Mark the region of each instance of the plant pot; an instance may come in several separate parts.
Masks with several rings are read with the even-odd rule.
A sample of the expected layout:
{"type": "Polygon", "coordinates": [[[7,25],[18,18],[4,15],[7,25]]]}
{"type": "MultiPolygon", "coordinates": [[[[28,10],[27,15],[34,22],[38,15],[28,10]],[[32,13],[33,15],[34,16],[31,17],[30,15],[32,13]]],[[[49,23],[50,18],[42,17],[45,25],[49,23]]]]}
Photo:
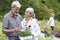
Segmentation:
{"type": "Polygon", "coordinates": [[[28,36],[24,37],[20,37],[21,40],[31,40],[32,38],[32,36],[28,36]]]}

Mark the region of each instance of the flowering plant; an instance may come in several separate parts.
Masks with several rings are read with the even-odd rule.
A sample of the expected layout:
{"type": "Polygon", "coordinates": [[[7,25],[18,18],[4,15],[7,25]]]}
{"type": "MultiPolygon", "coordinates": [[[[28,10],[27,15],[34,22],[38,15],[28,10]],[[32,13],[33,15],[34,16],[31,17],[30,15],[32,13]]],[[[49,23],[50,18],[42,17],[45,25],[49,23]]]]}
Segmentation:
{"type": "Polygon", "coordinates": [[[25,27],[23,32],[20,33],[21,38],[22,37],[31,36],[31,33],[30,29],[31,25],[27,26],[25,23],[24,26],[25,27]]]}

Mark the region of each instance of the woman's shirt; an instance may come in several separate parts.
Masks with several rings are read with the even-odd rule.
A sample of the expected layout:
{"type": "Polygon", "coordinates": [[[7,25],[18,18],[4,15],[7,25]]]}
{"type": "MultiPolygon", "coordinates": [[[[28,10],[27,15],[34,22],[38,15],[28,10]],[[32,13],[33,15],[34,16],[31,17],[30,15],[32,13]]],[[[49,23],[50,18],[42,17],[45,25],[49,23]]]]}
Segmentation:
{"type": "Polygon", "coordinates": [[[40,28],[37,22],[36,22],[32,19],[31,18],[27,24],[26,23],[25,17],[21,23],[23,30],[25,30],[27,26],[28,28],[30,26],[31,33],[36,37],[36,36],[40,35],[40,28]]]}

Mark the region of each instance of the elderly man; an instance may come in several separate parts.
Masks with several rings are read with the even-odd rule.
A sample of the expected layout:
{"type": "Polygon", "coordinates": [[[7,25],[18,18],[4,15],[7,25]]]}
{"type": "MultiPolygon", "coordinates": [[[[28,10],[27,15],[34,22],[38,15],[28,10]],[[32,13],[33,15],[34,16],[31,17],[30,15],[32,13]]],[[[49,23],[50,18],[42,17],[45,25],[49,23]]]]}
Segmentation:
{"type": "Polygon", "coordinates": [[[7,35],[8,36],[8,40],[20,40],[19,37],[19,32],[20,32],[22,28],[21,29],[20,23],[22,20],[22,19],[21,15],[18,14],[20,7],[21,9],[21,4],[17,1],[13,1],[15,2],[12,2],[11,6],[11,10],[12,11],[8,12],[8,14],[4,16],[3,20],[3,24],[2,29],[3,33],[7,35]]]}

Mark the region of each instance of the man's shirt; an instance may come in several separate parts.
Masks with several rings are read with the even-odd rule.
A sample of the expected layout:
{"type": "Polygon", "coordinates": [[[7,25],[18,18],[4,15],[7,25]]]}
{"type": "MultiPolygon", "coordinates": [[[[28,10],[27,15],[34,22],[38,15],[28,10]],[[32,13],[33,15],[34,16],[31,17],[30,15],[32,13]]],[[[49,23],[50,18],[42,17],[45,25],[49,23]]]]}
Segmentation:
{"type": "MultiPolygon", "coordinates": [[[[23,18],[22,19],[21,15],[17,14],[15,19],[11,12],[10,12],[4,16],[3,21],[2,31],[5,29],[11,29],[9,30],[16,28],[16,27],[20,27],[21,22],[23,18]]],[[[5,35],[12,36],[19,36],[19,33],[21,32],[15,32],[13,33],[7,34],[5,35]]]]}

